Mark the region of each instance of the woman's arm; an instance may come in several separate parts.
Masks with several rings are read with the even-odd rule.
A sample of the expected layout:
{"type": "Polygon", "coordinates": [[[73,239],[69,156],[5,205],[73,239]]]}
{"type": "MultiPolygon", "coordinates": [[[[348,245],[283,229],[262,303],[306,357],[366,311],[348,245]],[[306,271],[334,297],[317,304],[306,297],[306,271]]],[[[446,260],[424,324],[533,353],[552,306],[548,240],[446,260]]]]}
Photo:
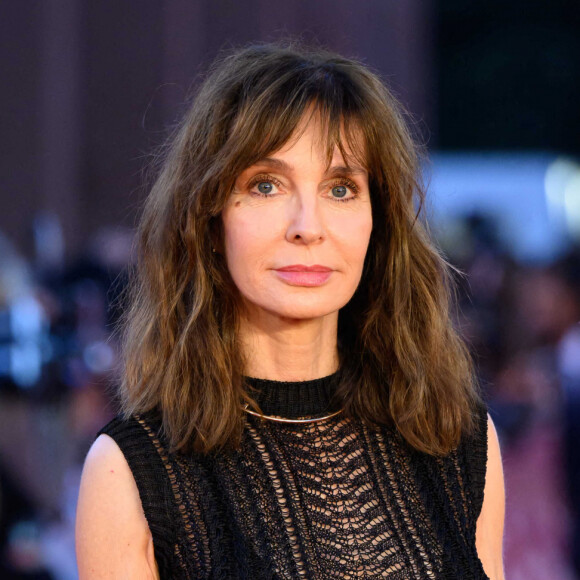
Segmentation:
{"type": "Polygon", "coordinates": [[[491,580],[504,580],[502,547],[505,510],[505,494],[503,472],[498,438],[492,419],[488,416],[488,451],[486,479],[482,509],[477,522],[476,535],[476,548],[485,571],[491,580]]]}
{"type": "Polygon", "coordinates": [[[114,579],[119,580],[143,580],[159,578],[154,557],[152,537],[142,508],[137,487],[129,467],[118,445],[108,435],[100,435],[91,448],[85,462],[81,482],[76,521],[76,541],[77,561],[80,580],[114,579]]]}

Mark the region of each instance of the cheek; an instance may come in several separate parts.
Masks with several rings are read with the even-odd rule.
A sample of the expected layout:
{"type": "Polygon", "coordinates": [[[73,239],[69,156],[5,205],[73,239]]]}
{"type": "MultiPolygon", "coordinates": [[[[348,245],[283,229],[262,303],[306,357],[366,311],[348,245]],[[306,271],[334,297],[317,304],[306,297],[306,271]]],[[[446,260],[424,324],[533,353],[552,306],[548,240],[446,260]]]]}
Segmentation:
{"type": "Polygon", "coordinates": [[[361,222],[359,229],[358,238],[360,241],[360,251],[365,255],[370,241],[370,237],[372,232],[372,216],[369,215],[365,220],[361,222]]]}
{"type": "Polygon", "coordinates": [[[361,271],[368,247],[369,242],[372,229],[372,216],[364,214],[360,215],[350,216],[350,219],[345,220],[336,230],[344,255],[349,257],[353,268],[360,267],[361,271]]]}
{"type": "Polygon", "coordinates": [[[273,233],[268,230],[267,224],[272,222],[265,219],[257,222],[253,217],[249,219],[239,214],[235,216],[226,216],[224,220],[224,237],[225,253],[229,271],[237,285],[245,280],[251,279],[255,271],[266,258],[266,249],[271,245],[273,233]]]}

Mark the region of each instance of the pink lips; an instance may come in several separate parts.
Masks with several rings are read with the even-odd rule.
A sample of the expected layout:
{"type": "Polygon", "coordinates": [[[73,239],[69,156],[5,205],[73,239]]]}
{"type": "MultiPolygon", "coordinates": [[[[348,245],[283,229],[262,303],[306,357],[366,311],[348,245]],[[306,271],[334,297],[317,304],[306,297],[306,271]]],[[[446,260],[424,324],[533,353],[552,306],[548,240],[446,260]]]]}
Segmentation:
{"type": "Polygon", "coordinates": [[[298,265],[292,265],[274,270],[280,278],[290,285],[312,287],[319,286],[325,283],[331,276],[333,270],[324,266],[316,265],[309,266],[297,264],[298,265]]]}

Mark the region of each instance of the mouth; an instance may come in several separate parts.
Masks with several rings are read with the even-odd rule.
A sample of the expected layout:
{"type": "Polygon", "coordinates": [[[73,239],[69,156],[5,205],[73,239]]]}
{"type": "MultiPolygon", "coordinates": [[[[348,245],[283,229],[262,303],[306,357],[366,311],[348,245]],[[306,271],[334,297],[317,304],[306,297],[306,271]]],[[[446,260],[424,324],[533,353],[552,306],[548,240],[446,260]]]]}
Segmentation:
{"type": "Polygon", "coordinates": [[[293,286],[312,287],[320,286],[327,282],[334,271],[327,267],[319,265],[305,266],[307,265],[291,265],[280,268],[274,270],[279,278],[285,283],[293,286]]]}
{"type": "Polygon", "coordinates": [[[286,266],[282,268],[278,268],[277,271],[288,272],[332,272],[332,269],[321,265],[315,265],[309,266],[299,264],[293,265],[286,266]]]}

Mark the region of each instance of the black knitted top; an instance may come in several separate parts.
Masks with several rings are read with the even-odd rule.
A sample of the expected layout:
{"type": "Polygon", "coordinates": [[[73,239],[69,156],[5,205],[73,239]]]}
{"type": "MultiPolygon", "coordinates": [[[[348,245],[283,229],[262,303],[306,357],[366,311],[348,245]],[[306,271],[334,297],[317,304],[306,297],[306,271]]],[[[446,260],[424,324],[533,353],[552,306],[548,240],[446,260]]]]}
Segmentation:
{"type": "MultiPolygon", "coordinates": [[[[487,579],[475,549],[475,527],[482,506],[487,450],[486,411],[481,408],[476,437],[464,437],[459,447],[445,458],[436,458],[412,450],[392,428],[371,428],[339,414],[319,422],[279,423],[248,415],[241,448],[208,456],[169,452],[154,415],[137,416],[127,421],[115,419],[101,431],[115,439],[131,468],[154,541],[155,556],[162,579],[324,579],[328,578],[451,579],[487,579]]],[[[258,391],[256,398],[264,414],[292,418],[324,416],[332,411],[331,401],[338,374],[320,379],[290,383],[248,379],[258,391]]]]}

